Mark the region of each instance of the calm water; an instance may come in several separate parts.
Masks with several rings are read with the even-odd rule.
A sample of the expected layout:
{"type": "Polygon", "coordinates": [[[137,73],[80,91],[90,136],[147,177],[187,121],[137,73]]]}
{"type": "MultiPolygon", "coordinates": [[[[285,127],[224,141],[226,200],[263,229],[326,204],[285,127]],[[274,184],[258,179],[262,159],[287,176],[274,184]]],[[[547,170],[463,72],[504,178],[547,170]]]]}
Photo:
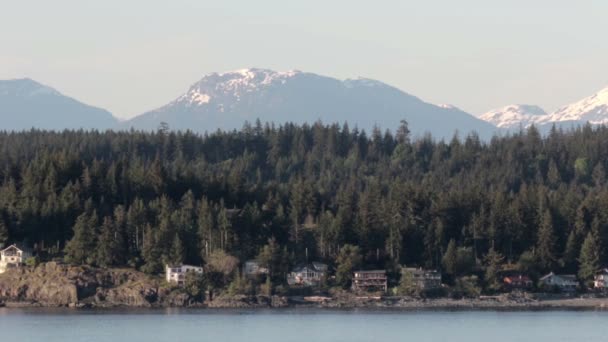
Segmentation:
{"type": "Polygon", "coordinates": [[[297,310],[291,311],[205,311],[173,310],[144,312],[130,311],[84,311],[54,310],[48,311],[32,310],[0,309],[0,341],[43,341],[47,342],[102,341],[147,341],[169,341],[274,342],[305,341],[309,342],[330,341],[464,341],[468,342],[571,341],[605,341],[608,334],[608,312],[580,312],[572,311],[556,312],[493,312],[489,311],[469,312],[355,312],[297,310]]]}

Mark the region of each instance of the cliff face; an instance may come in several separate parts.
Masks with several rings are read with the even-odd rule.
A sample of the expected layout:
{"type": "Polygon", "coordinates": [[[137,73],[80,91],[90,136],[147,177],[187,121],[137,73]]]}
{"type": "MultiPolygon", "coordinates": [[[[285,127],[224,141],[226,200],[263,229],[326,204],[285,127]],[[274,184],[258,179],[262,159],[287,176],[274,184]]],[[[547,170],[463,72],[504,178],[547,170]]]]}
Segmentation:
{"type": "Polygon", "coordinates": [[[198,304],[184,292],[163,286],[163,281],[131,269],[104,269],[85,266],[73,266],[52,262],[48,262],[33,268],[15,269],[0,275],[0,302],[9,303],[13,302],[43,306],[54,306],[87,305],[99,307],[131,306],[136,307],[171,306],[188,306],[198,304]]]}

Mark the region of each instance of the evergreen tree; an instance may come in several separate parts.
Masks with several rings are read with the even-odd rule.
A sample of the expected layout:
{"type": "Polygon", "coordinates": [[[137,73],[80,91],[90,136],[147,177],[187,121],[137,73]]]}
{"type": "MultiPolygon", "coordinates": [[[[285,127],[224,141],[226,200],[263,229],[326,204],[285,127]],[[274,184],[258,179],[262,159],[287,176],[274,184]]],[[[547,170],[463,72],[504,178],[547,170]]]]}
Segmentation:
{"type": "Polygon", "coordinates": [[[96,248],[97,215],[94,211],[92,214],[84,213],[79,216],[78,217],[74,226],[73,227],[73,238],[66,244],[65,251],[65,258],[67,262],[75,264],[93,264],[95,261],[95,257],[94,252],[96,248]]]}
{"type": "Polygon", "coordinates": [[[555,248],[556,244],[554,235],[553,222],[550,212],[548,210],[544,212],[540,226],[538,230],[537,251],[537,255],[539,259],[540,266],[545,270],[551,270],[555,264],[556,259],[555,254],[555,248]]]}
{"type": "Polygon", "coordinates": [[[151,274],[160,272],[162,270],[161,257],[161,251],[157,243],[157,239],[150,225],[147,225],[144,231],[143,237],[142,252],[142,256],[145,264],[141,267],[141,271],[151,274]]]}
{"type": "Polygon", "coordinates": [[[336,274],[336,280],[337,284],[346,289],[350,287],[352,282],[353,271],[360,267],[362,260],[359,247],[347,244],[342,247],[339,253],[336,261],[337,265],[336,274]]]}
{"type": "Polygon", "coordinates": [[[0,248],[4,247],[6,244],[9,238],[8,226],[7,228],[7,226],[2,218],[0,218],[0,248]]]}
{"type": "Polygon", "coordinates": [[[485,269],[485,280],[487,288],[491,291],[497,291],[501,289],[502,285],[499,272],[500,272],[502,265],[504,261],[504,257],[498,252],[492,248],[491,248],[487,254],[484,259],[485,269]]]}
{"type": "Polygon", "coordinates": [[[443,271],[447,274],[452,276],[456,274],[457,253],[457,249],[455,240],[451,239],[449,243],[445,253],[442,258],[443,271]]]}
{"type": "Polygon", "coordinates": [[[105,267],[112,266],[116,264],[119,245],[116,239],[116,231],[114,223],[110,217],[105,217],[100,229],[99,237],[96,250],[96,264],[105,267]]]}
{"type": "Polygon", "coordinates": [[[586,283],[590,282],[593,278],[595,273],[600,267],[599,260],[598,241],[597,237],[593,232],[589,232],[586,237],[582,245],[580,255],[578,260],[580,264],[578,275],[579,279],[586,283]]]}
{"type": "Polygon", "coordinates": [[[182,265],[184,261],[184,257],[185,253],[182,241],[178,234],[175,234],[175,236],[172,243],[170,252],[168,260],[170,265],[182,265]]]}

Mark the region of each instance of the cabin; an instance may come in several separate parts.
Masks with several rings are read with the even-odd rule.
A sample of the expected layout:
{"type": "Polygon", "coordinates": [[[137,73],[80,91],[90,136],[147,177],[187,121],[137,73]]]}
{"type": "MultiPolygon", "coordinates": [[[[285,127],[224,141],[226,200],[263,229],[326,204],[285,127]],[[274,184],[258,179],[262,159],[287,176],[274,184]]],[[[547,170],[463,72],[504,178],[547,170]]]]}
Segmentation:
{"type": "Polygon", "coordinates": [[[173,283],[179,286],[183,286],[185,283],[187,273],[194,273],[202,275],[203,273],[203,268],[199,266],[185,265],[176,266],[172,266],[166,265],[166,281],[169,283],[173,283]]]}
{"type": "Polygon", "coordinates": [[[532,280],[528,276],[524,275],[513,275],[509,276],[505,276],[503,279],[503,284],[508,288],[514,290],[526,290],[532,288],[533,284],[532,280]]]}
{"type": "Polygon", "coordinates": [[[352,285],[352,290],[357,291],[381,290],[385,292],[388,290],[388,278],[385,270],[371,270],[367,271],[355,271],[353,274],[352,285]]]}
{"type": "Polygon", "coordinates": [[[252,278],[267,274],[269,273],[269,271],[267,267],[263,267],[257,260],[248,260],[243,264],[243,268],[242,273],[245,277],[252,278]]]}
{"type": "Polygon", "coordinates": [[[31,253],[26,249],[22,247],[21,248],[14,244],[0,251],[0,273],[3,273],[12,268],[17,268],[24,264],[25,261],[30,257],[31,257],[31,253]]]}
{"type": "Polygon", "coordinates": [[[287,276],[287,281],[290,286],[319,286],[324,276],[326,276],[328,268],[326,264],[321,263],[317,262],[313,262],[313,263],[305,265],[301,265],[293,269],[287,276]]]}
{"type": "Polygon", "coordinates": [[[436,270],[427,270],[420,268],[412,268],[402,267],[401,272],[402,272],[402,276],[410,274],[413,282],[419,290],[426,291],[430,291],[440,289],[442,286],[442,276],[440,272],[436,270]]]}
{"type": "Polygon", "coordinates": [[[594,289],[605,291],[608,287],[608,268],[604,268],[604,269],[597,271],[594,277],[594,289]]]}
{"type": "Polygon", "coordinates": [[[579,284],[575,275],[565,274],[558,275],[552,272],[540,278],[539,281],[540,287],[548,289],[554,289],[558,290],[562,292],[575,292],[579,284]]]}

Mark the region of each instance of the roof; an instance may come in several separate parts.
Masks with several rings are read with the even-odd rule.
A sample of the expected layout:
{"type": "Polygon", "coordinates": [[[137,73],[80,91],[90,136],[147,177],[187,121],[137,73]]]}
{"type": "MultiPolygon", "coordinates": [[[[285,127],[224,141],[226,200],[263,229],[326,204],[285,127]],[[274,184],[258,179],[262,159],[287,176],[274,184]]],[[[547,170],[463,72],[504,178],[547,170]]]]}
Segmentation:
{"type": "Polygon", "coordinates": [[[360,273],[364,274],[369,273],[386,273],[386,270],[361,270],[357,271],[354,271],[354,273],[360,273]]]}
{"type": "Polygon", "coordinates": [[[540,281],[544,281],[545,280],[552,277],[558,277],[564,279],[564,280],[577,281],[577,279],[576,275],[570,274],[555,274],[554,272],[550,272],[550,273],[544,276],[539,279],[540,281]]]}
{"type": "Polygon", "coordinates": [[[24,251],[20,248],[16,246],[18,245],[15,244],[13,244],[11,245],[6,248],[2,250],[0,250],[0,252],[3,252],[13,248],[18,250],[20,251],[24,251]]]}
{"type": "Polygon", "coordinates": [[[301,272],[307,269],[309,269],[316,272],[325,272],[327,268],[325,264],[313,262],[314,263],[300,265],[296,266],[292,271],[293,272],[301,272]],[[325,266],[325,268],[322,267],[325,266]]]}

